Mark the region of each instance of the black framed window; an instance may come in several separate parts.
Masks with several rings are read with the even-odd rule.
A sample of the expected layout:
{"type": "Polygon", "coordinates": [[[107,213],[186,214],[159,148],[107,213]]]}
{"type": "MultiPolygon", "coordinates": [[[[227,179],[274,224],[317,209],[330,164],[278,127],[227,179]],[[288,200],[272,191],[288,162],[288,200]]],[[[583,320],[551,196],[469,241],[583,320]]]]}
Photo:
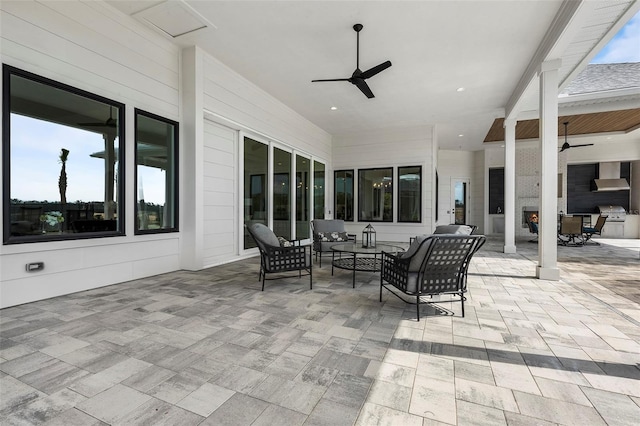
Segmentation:
{"type": "Polygon", "coordinates": [[[334,188],[335,192],[334,201],[335,204],[334,209],[336,219],[341,219],[345,221],[353,221],[354,219],[353,209],[354,197],[354,170],[339,170],[334,172],[334,188]]]}
{"type": "Polygon", "coordinates": [[[3,244],[124,235],[124,172],[124,104],[3,64],[3,222],[3,244]]]}
{"type": "Polygon", "coordinates": [[[136,169],[135,173],[136,183],[136,222],[135,233],[140,234],[177,231],[178,207],[178,187],[177,183],[178,172],[177,168],[178,160],[178,123],[168,119],[141,110],[135,109],[135,138],[136,142],[135,159],[136,169]]]}
{"type": "Polygon", "coordinates": [[[398,222],[421,222],[422,202],[422,166],[409,166],[407,167],[398,167],[398,222]]]}
{"type": "Polygon", "coordinates": [[[366,221],[393,222],[393,168],[388,168],[364,169],[359,170],[358,183],[359,196],[358,203],[359,214],[358,221],[366,221]]]}

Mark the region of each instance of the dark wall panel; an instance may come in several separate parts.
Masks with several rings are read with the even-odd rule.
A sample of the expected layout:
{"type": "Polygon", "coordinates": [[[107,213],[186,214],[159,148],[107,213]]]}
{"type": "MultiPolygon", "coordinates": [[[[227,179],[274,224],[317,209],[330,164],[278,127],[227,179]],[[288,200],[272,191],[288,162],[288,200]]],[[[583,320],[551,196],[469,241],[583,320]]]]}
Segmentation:
{"type": "MultiPolygon", "coordinates": [[[[591,192],[591,182],[598,177],[598,163],[588,164],[568,165],[567,174],[567,213],[599,213],[597,205],[618,205],[624,207],[628,212],[629,208],[629,199],[630,195],[629,191],[595,192],[591,192]]],[[[621,177],[626,178],[629,182],[630,174],[630,162],[623,162],[621,165],[621,177]]]]}
{"type": "Polygon", "coordinates": [[[498,208],[500,209],[500,213],[504,213],[504,168],[489,168],[489,214],[498,214],[498,208]]]}

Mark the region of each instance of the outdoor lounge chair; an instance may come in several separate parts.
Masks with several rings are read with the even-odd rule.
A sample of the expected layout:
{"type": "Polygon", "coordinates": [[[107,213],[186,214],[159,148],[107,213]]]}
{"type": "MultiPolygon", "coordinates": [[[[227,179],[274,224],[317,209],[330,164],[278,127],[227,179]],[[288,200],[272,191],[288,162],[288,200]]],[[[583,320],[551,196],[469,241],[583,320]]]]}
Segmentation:
{"type": "Polygon", "coordinates": [[[307,245],[304,246],[292,244],[289,246],[282,246],[281,242],[271,229],[261,223],[255,223],[247,227],[248,232],[255,241],[259,249],[261,262],[259,276],[262,280],[262,291],[264,291],[264,286],[267,273],[278,273],[296,271],[302,276],[302,270],[309,274],[310,289],[312,289],[312,263],[311,246],[307,245]]]}
{"type": "MultiPolygon", "coordinates": [[[[607,220],[607,216],[600,215],[598,218],[596,223],[594,227],[583,227],[583,236],[585,244],[590,241],[593,235],[601,235],[602,229],[607,220]]],[[[601,244],[595,241],[592,241],[593,244],[599,245],[601,244]]]]}
{"type": "Polygon", "coordinates": [[[407,303],[416,304],[417,321],[420,321],[420,305],[443,302],[432,298],[436,296],[445,295],[457,295],[460,299],[462,310],[462,314],[464,318],[464,305],[468,267],[472,257],[485,242],[487,237],[481,235],[442,235],[418,236],[406,252],[398,255],[382,252],[380,290],[380,301],[382,301],[382,288],[385,288],[407,303]],[[411,301],[415,296],[415,302],[411,301]]]}
{"type": "Polygon", "coordinates": [[[538,241],[538,223],[532,221],[528,221],[530,222],[527,222],[529,231],[530,233],[535,235],[535,238],[534,238],[528,241],[530,242],[537,243],[538,241]]]}
{"type": "Polygon", "coordinates": [[[356,243],[356,234],[348,234],[345,229],[345,225],[343,220],[336,219],[334,220],[316,219],[311,221],[311,225],[313,237],[313,249],[317,260],[319,259],[319,265],[321,268],[322,256],[323,253],[332,253],[331,247],[332,245],[349,242],[356,243]]]}
{"type": "Polygon", "coordinates": [[[567,245],[580,246],[584,245],[583,230],[583,216],[571,216],[565,215],[561,217],[560,227],[558,235],[558,240],[560,244],[567,246],[567,245]]]}

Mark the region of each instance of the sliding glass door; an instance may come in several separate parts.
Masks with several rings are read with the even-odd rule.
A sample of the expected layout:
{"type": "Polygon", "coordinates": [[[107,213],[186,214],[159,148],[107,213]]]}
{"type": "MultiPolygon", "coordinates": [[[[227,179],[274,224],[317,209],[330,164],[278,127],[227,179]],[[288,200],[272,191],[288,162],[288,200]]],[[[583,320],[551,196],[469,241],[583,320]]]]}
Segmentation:
{"type": "MultiPolygon", "coordinates": [[[[268,145],[249,138],[245,136],[244,141],[244,190],[245,226],[258,222],[269,226],[268,217],[267,179],[269,170],[268,157],[268,145]]],[[[257,246],[245,229],[244,234],[244,248],[247,249],[257,246]]]]}
{"type": "Polygon", "coordinates": [[[314,212],[313,219],[324,219],[325,215],[325,166],[322,162],[314,161],[314,212]]]}
{"type": "Polygon", "coordinates": [[[292,235],[291,228],[292,228],[291,215],[291,185],[290,185],[292,154],[279,148],[274,148],[273,165],[273,229],[277,236],[281,236],[287,239],[291,239],[292,235]]]}
{"type": "Polygon", "coordinates": [[[296,238],[298,239],[309,238],[310,218],[310,195],[309,186],[311,166],[310,159],[296,154],[296,238]]]}

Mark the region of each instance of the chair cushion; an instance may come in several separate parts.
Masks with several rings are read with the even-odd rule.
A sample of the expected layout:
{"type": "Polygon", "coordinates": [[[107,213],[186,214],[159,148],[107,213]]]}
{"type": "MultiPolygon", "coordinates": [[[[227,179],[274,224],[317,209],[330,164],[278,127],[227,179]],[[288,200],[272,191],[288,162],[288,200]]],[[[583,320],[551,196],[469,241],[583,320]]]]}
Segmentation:
{"type": "Polygon", "coordinates": [[[428,250],[433,241],[432,236],[428,235],[422,235],[416,237],[407,251],[398,256],[404,258],[411,258],[410,263],[408,269],[409,272],[418,272],[420,268],[428,250]],[[431,239],[431,241],[423,242],[428,239],[431,239]]]}
{"type": "Polygon", "coordinates": [[[335,231],[331,232],[316,232],[316,241],[327,242],[345,242],[349,240],[347,232],[338,232],[335,231]]]}
{"type": "Polygon", "coordinates": [[[434,234],[452,234],[471,235],[472,231],[473,231],[473,227],[466,225],[440,225],[435,228],[434,234]]]}
{"type": "Polygon", "coordinates": [[[263,224],[261,223],[256,223],[251,226],[252,230],[256,238],[260,240],[263,244],[271,246],[276,246],[276,247],[280,246],[280,242],[277,237],[273,232],[273,231],[263,224]]]}
{"type": "Polygon", "coordinates": [[[293,245],[293,243],[285,238],[280,236],[277,237],[281,247],[292,247],[293,245]]]}
{"type": "Polygon", "coordinates": [[[596,228],[590,227],[584,227],[583,230],[584,233],[594,233],[598,232],[596,228]]]}

